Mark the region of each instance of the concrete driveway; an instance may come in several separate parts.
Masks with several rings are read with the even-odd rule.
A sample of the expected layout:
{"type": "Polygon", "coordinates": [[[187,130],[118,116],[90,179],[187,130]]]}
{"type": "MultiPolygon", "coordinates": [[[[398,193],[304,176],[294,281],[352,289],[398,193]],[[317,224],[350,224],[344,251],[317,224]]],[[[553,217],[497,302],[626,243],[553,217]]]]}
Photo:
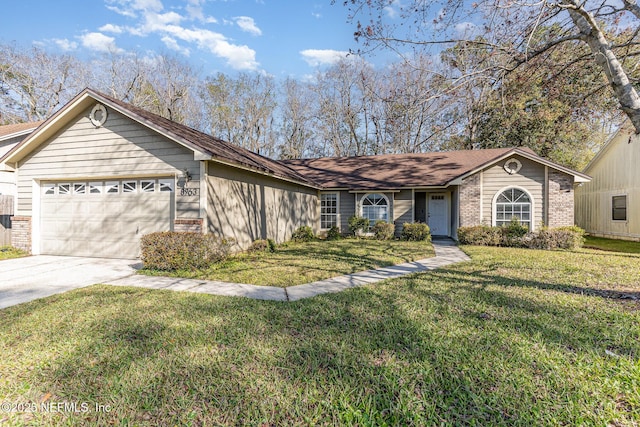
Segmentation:
{"type": "Polygon", "coordinates": [[[133,260],[53,256],[46,256],[42,255],[0,261],[0,309],[36,299],[98,283],[102,283],[126,277],[135,274],[135,268],[140,266],[139,261],[133,260]]]}

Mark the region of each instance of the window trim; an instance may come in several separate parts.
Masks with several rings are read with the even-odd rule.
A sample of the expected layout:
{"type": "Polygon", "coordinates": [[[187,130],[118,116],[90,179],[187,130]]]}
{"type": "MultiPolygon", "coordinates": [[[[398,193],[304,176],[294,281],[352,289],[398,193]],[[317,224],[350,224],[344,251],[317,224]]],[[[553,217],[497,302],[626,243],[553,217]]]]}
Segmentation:
{"type": "Polygon", "coordinates": [[[340,201],[340,196],[339,192],[320,192],[319,205],[320,212],[319,219],[319,229],[323,231],[329,230],[331,228],[322,228],[322,215],[334,215],[332,214],[323,214],[322,209],[322,196],[329,195],[334,195],[336,199],[336,211],[335,215],[336,219],[336,226],[341,230],[340,201]]]}
{"type": "MultiPolygon", "coordinates": [[[[359,216],[364,217],[364,200],[370,196],[375,195],[380,195],[386,201],[386,205],[387,209],[386,216],[387,218],[385,222],[391,223],[390,219],[391,215],[391,204],[389,198],[384,193],[380,192],[370,192],[368,193],[364,193],[360,199],[358,205],[359,216]]],[[[372,224],[369,218],[370,226],[371,227],[375,224],[372,224]]]]}
{"type": "Polygon", "coordinates": [[[522,187],[515,185],[509,185],[497,191],[494,195],[492,201],[492,226],[497,226],[497,201],[500,195],[504,193],[505,191],[515,189],[524,192],[528,197],[530,201],[530,224],[529,231],[535,231],[536,227],[534,219],[535,219],[535,200],[531,194],[528,190],[522,187]]]}
{"type": "Polygon", "coordinates": [[[610,200],[611,204],[611,221],[616,222],[623,223],[628,221],[628,195],[626,194],[615,194],[611,196],[610,200]],[[622,198],[620,197],[624,197],[625,205],[624,211],[625,215],[625,219],[615,219],[614,216],[615,209],[614,206],[614,199],[617,198],[622,198]]]}

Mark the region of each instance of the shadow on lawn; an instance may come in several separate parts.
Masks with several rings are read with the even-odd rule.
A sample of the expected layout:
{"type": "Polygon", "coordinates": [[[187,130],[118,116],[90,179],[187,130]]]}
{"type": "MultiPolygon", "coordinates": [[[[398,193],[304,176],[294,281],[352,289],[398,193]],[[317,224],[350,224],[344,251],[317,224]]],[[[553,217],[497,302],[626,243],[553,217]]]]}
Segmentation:
{"type": "MultiPolygon", "coordinates": [[[[622,354],[634,354],[635,348],[625,347],[607,334],[612,325],[606,320],[581,316],[581,307],[559,304],[550,299],[535,300],[488,289],[488,285],[530,287],[571,292],[562,286],[489,275],[488,270],[464,271],[445,269],[392,282],[292,303],[270,302],[128,288],[96,287],[74,291],[49,304],[92,311],[92,315],[53,331],[51,339],[64,339],[66,335],[83,335],[77,346],[38,370],[36,386],[52,393],[60,400],[98,402],[114,405],[113,413],[84,415],[91,421],[151,425],[188,424],[393,424],[397,425],[454,424],[508,424],[529,416],[571,424],[576,416],[576,407],[553,407],[555,398],[573,393],[562,374],[549,367],[550,380],[537,377],[544,360],[534,366],[520,354],[524,348],[514,348],[512,336],[522,337],[523,342],[600,352],[609,347],[622,354]],[[526,389],[530,384],[521,375],[530,376],[550,390],[543,392],[526,389]],[[512,370],[519,374],[501,383],[497,375],[511,375],[512,370]],[[513,384],[520,395],[513,399],[513,384]]],[[[598,395],[583,397],[595,405],[598,395]]]]}
{"type": "MultiPolygon", "coordinates": [[[[112,405],[114,411],[109,414],[85,414],[92,421],[103,415],[102,421],[163,425],[186,423],[188,415],[201,424],[303,423],[319,424],[362,423],[422,424],[429,419],[463,423],[465,419],[486,420],[502,418],[500,410],[477,405],[476,384],[453,365],[444,367],[432,345],[433,337],[424,331],[397,306],[394,299],[364,289],[293,304],[267,302],[140,290],[119,298],[107,288],[92,290],[116,297],[103,315],[98,310],[92,321],[74,326],[89,334],[74,351],[63,354],[39,373],[38,388],[51,392],[57,400],[99,402],[112,405]],[[144,299],[159,294],[156,307],[150,307],[144,299]]],[[[82,290],[69,294],[64,304],[82,303],[82,290]]]]}
{"type": "Polygon", "coordinates": [[[600,289],[557,283],[546,283],[541,281],[527,280],[509,277],[505,277],[489,273],[495,269],[490,268],[480,270],[476,270],[471,273],[466,272],[462,273],[460,271],[447,269],[440,269],[433,273],[437,277],[441,278],[450,282],[446,277],[451,274],[457,275],[461,278],[469,274],[487,284],[493,284],[503,286],[516,286],[558,291],[568,293],[589,296],[599,297],[607,299],[622,300],[628,300],[640,303],[640,291],[622,291],[610,289],[600,289]]]}

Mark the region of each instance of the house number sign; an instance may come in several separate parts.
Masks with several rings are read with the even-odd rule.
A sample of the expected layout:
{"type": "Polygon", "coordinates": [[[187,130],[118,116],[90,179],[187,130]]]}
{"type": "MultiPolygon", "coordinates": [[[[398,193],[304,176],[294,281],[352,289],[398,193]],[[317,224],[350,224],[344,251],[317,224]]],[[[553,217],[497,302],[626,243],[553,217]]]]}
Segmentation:
{"type": "Polygon", "coordinates": [[[180,191],[180,195],[183,196],[198,196],[198,188],[187,188],[185,185],[180,191]]]}

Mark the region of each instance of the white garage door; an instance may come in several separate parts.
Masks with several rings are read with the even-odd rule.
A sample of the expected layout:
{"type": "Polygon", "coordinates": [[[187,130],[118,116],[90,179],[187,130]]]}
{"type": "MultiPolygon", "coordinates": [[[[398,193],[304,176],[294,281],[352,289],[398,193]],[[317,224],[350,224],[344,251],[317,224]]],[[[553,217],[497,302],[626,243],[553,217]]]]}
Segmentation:
{"type": "Polygon", "coordinates": [[[42,184],[41,211],[41,253],[45,254],[121,258],[134,258],[139,256],[139,243],[142,235],[157,231],[167,231],[171,229],[174,192],[174,179],[140,179],[94,181],[88,182],[59,182],[42,184]]]}

